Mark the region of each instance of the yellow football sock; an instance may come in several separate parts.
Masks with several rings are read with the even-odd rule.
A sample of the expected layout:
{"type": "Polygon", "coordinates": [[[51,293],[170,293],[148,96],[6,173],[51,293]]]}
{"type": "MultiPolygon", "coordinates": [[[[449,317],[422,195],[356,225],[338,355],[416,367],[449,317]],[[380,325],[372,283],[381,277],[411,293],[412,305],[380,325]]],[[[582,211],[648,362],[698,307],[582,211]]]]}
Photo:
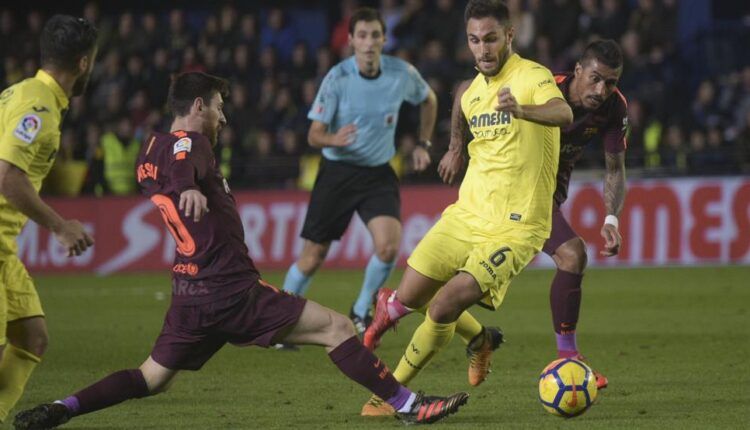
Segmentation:
{"type": "MultiPolygon", "coordinates": [[[[465,345],[468,345],[476,336],[480,334],[483,328],[482,324],[472,315],[467,311],[463,311],[456,323],[456,327],[455,331],[461,338],[465,345]]],[[[425,315],[429,304],[421,308],[415,309],[415,312],[425,315]]]]}
{"type": "Polygon", "coordinates": [[[481,323],[479,323],[477,319],[467,311],[463,311],[456,323],[456,332],[461,338],[466,346],[478,335],[482,332],[483,327],[481,323]]]}
{"type": "Polygon", "coordinates": [[[0,364],[0,422],[4,421],[9,413],[21,396],[28,380],[36,365],[41,362],[41,358],[29,352],[16,347],[7,343],[0,364]]]}
{"type": "Polygon", "coordinates": [[[393,373],[396,380],[405,385],[407,385],[431,360],[433,356],[449,343],[453,336],[456,328],[456,323],[444,324],[434,322],[427,313],[424,322],[416,329],[404,355],[393,373]]]}

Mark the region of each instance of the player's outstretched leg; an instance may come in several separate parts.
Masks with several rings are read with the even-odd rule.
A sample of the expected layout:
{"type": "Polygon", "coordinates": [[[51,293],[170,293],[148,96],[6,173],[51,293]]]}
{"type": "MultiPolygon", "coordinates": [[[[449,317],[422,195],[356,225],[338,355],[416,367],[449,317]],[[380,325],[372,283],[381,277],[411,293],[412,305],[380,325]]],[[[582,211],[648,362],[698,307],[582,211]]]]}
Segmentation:
{"type": "Polygon", "coordinates": [[[278,341],[289,343],[314,344],[324,346],[332,362],[349,378],[363,386],[392,406],[403,420],[414,423],[430,423],[456,412],[468,400],[468,393],[458,393],[448,397],[421,396],[397,382],[384,363],[370,351],[364,347],[355,334],[353,326],[346,317],[314,302],[308,301],[296,325],[287,333],[280,334],[278,341]]]}
{"type": "Polygon", "coordinates": [[[369,325],[363,335],[363,343],[368,349],[373,350],[379,346],[380,339],[387,330],[396,326],[399,319],[411,313],[413,310],[403,305],[396,297],[396,292],[385,287],[378,290],[373,320],[369,325]]]}
{"type": "Polygon", "coordinates": [[[177,372],[162,366],[149,357],[139,369],[122,370],[114,373],[68,397],[53,403],[43,404],[17,414],[14,421],[14,430],[41,430],[52,429],[65,423],[75,416],[82,415],[116,405],[126,400],[150,396],[166,391],[177,372]]]}
{"type": "MultiPolygon", "coordinates": [[[[578,237],[574,237],[556,248],[552,256],[558,268],[550,288],[550,302],[559,358],[576,358],[580,360],[586,359],[578,352],[576,330],[580,309],[582,293],[581,285],[585,268],[587,264],[587,257],[585,243],[578,237]]],[[[606,388],[608,384],[607,378],[600,373],[595,371],[598,388],[606,388]]]]}

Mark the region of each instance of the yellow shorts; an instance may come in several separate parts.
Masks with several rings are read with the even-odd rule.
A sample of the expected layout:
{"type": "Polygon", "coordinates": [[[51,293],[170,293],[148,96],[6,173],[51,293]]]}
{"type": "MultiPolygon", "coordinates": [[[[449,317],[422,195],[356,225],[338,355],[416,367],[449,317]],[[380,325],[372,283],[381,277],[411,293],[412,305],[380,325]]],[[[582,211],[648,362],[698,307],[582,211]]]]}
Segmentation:
{"type": "Polygon", "coordinates": [[[499,227],[489,227],[485,221],[455,206],[452,206],[445,210],[439,221],[429,230],[408,259],[407,264],[421,274],[435,280],[446,282],[458,272],[466,272],[473,276],[484,293],[483,304],[497,309],[502,302],[512,279],[539,253],[545,241],[542,236],[525,230],[499,227]]]}
{"type": "Polygon", "coordinates": [[[6,334],[7,322],[29,317],[44,315],[38,294],[31,278],[22,262],[14,255],[0,257],[0,345],[5,345],[7,341],[6,334]]]}

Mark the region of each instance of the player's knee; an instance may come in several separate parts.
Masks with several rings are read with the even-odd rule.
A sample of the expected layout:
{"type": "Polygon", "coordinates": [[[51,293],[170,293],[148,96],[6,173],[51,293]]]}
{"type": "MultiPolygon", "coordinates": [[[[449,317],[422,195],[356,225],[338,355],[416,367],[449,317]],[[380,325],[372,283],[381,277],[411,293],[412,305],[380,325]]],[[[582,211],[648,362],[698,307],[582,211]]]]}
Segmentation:
{"type": "Polygon", "coordinates": [[[430,304],[428,311],[429,318],[436,323],[447,324],[456,321],[460,313],[452,303],[442,300],[438,298],[430,304]]]}
{"type": "Polygon", "coordinates": [[[40,333],[36,333],[30,340],[28,351],[37,356],[40,357],[46,352],[49,342],[49,336],[45,331],[40,333]]]}
{"type": "Polygon", "coordinates": [[[161,377],[157,375],[151,374],[143,371],[143,376],[147,386],[148,390],[147,396],[151,396],[167,392],[171,386],[171,379],[161,377]]]}
{"type": "Polygon", "coordinates": [[[332,311],[329,329],[330,346],[335,346],[356,335],[354,327],[351,321],[346,316],[332,311]]]}
{"type": "Polygon", "coordinates": [[[297,263],[298,269],[306,276],[310,276],[314,274],[324,261],[327,255],[328,247],[319,246],[315,246],[303,253],[300,257],[297,263]]]}
{"type": "Polygon", "coordinates": [[[18,338],[12,338],[10,339],[13,345],[38,357],[40,357],[45,353],[48,346],[49,340],[47,332],[43,330],[37,331],[24,333],[22,337],[18,338]]]}
{"type": "Polygon", "coordinates": [[[577,237],[560,246],[556,251],[558,263],[558,267],[563,270],[573,273],[583,273],[587,265],[587,255],[585,242],[580,238],[577,237]]]}
{"type": "Polygon", "coordinates": [[[377,246],[375,251],[378,259],[383,262],[388,263],[393,262],[396,258],[398,254],[398,244],[387,243],[377,246]]]}

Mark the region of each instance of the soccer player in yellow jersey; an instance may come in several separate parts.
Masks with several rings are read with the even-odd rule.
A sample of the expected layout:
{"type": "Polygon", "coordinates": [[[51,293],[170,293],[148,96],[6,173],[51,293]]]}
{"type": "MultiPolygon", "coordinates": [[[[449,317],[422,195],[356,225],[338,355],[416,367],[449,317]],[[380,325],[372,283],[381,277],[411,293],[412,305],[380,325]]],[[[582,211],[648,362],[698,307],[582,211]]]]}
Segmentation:
{"type": "MultiPolygon", "coordinates": [[[[471,0],[464,11],[469,48],[476,59],[477,77],[460,85],[454,100],[450,148],[437,169],[445,182],[452,183],[463,165],[463,146],[468,139],[470,162],[456,202],[444,211],[441,218],[421,241],[408,260],[408,265],[397,292],[380,292],[374,321],[365,334],[365,345],[376,347],[381,335],[400,318],[413,310],[426,310],[424,321],[417,329],[393,375],[405,385],[458,333],[468,345],[470,358],[469,383],[479,385],[488,374],[490,354],[502,341],[502,334],[498,329],[484,328],[464,310],[477,303],[494,308],[500,306],[512,278],[520,272],[541,249],[550,233],[552,204],[559,155],[560,127],[572,123],[573,114],[548,69],[513,53],[511,46],[514,32],[507,7],[498,0],[471,0]]],[[[378,399],[371,399],[362,410],[363,415],[380,415],[378,399]]]]}
{"type": "Polygon", "coordinates": [[[36,75],[4,90],[0,95],[0,423],[4,420],[23,392],[26,382],[45,350],[48,337],[43,311],[32,280],[17,255],[16,238],[29,218],[51,231],[71,255],[79,255],[94,243],[79,221],[64,219],[40,199],[38,192],[45,177],[53,165],[60,141],[60,126],[69,102],[69,98],[83,93],[91,73],[96,52],[97,30],[85,19],[56,14],[46,23],[41,36],[41,68],[36,75]]]}

